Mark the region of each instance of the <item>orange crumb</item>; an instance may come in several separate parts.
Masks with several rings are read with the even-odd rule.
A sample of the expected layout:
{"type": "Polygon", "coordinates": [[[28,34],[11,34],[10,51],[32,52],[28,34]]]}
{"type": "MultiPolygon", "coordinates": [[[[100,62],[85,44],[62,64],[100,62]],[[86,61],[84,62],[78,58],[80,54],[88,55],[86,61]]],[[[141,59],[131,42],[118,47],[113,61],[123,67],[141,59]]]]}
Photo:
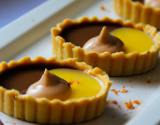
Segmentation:
{"type": "Polygon", "coordinates": [[[112,104],[116,104],[117,105],[118,104],[116,100],[107,100],[106,103],[112,105],[112,104]]]}
{"type": "Polygon", "coordinates": [[[129,82],[132,82],[130,79],[129,82]]]}
{"type": "Polygon", "coordinates": [[[34,19],[31,20],[34,21],[34,19]]]}
{"type": "Polygon", "coordinates": [[[131,84],[130,86],[133,88],[134,88],[131,84]]]}
{"type": "Polygon", "coordinates": [[[119,104],[118,107],[119,108],[121,109],[121,106],[119,104]]]}
{"type": "Polygon", "coordinates": [[[146,83],[151,83],[151,80],[147,80],[146,83]]]}
{"type": "Polygon", "coordinates": [[[135,109],[135,108],[132,103],[130,99],[129,102],[130,103],[128,103],[124,101],[123,101],[127,108],[130,109],[135,109]]]}
{"type": "Polygon", "coordinates": [[[124,116],[128,114],[123,114],[124,116]]]}
{"type": "Polygon", "coordinates": [[[135,98],[136,97],[132,98],[135,99],[135,98]]]}
{"type": "Polygon", "coordinates": [[[120,90],[117,92],[122,92],[120,90]]]}
{"type": "Polygon", "coordinates": [[[111,117],[114,119],[117,117],[115,116],[111,117]]]}
{"type": "Polygon", "coordinates": [[[132,102],[139,105],[141,103],[137,100],[135,100],[132,102]]]}
{"type": "Polygon", "coordinates": [[[110,90],[115,93],[115,95],[119,96],[118,95],[118,91],[114,89],[110,90]]]}
{"type": "Polygon", "coordinates": [[[106,10],[104,6],[99,7],[101,8],[101,10],[105,11],[106,10]]]}
{"type": "Polygon", "coordinates": [[[79,81],[77,80],[73,81],[72,78],[69,82],[70,86],[71,85],[74,83],[80,84],[79,83],[79,81]]]}
{"type": "Polygon", "coordinates": [[[122,93],[127,93],[129,91],[125,89],[125,86],[123,86],[122,93]]]}

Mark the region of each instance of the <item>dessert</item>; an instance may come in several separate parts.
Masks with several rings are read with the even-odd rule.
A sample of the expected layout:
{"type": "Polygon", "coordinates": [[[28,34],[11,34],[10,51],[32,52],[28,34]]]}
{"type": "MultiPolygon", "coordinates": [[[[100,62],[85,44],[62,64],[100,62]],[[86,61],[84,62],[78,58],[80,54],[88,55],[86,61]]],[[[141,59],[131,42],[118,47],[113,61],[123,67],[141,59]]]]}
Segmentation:
{"type": "MultiPolygon", "coordinates": [[[[146,72],[154,68],[156,64],[159,51],[159,47],[160,35],[155,28],[149,25],[136,24],[135,26],[131,21],[123,22],[121,19],[113,20],[105,16],[103,19],[98,19],[97,17],[93,17],[90,19],[87,17],[83,17],[78,19],[78,21],[73,21],[69,19],[64,20],[64,22],[57,25],[57,28],[51,28],[52,40],[52,50],[53,56],[57,56],[58,59],[76,58],[79,62],[83,61],[90,65],[94,67],[98,67],[102,69],[111,76],[122,76],[135,75],[146,72]],[[94,42],[94,44],[89,48],[94,48],[93,46],[97,46],[95,42],[96,41],[103,36],[102,38],[107,39],[107,38],[112,39],[109,35],[106,36],[100,34],[101,30],[104,31],[109,31],[111,36],[120,37],[115,35],[122,33],[118,30],[116,34],[115,31],[120,29],[123,30],[128,30],[126,31],[134,34],[130,36],[124,36],[130,39],[138,34],[140,37],[142,32],[145,37],[145,43],[149,43],[149,48],[141,52],[136,51],[137,44],[133,45],[133,43],[128,41],[116,42],[116,44],[121,42],[120,46],[121,46],[120,50],[109,52],[108,50],[104,52],[100,47],[99,52],[96,50],[87,50],[84,45],[90,39],[94,37],[94,42]],[[133,46],[135,47],[133,51],[127,53],[127,42],[133,46]],[[137,30],[140,30],[140,36],[139,34],[137,30]],[[103,28],[105,26],[108,28],[103,28]],[[123,27],[127,27],[126,29],[123,27]],[[133,30],[136,29],[136,31],[133,30]],[[155,40],[155,42],[152,41],[155,40]]],[[[100,42],[100,45],[104,42],[100,42]]],[[[142,42],[141,40],[138,42],[142,42]]]]}
{"type": "Polygon", "coordinates": [[[32,60],[28,57],[26,57],[18,61],[11,61],[7,64],[6,62],[2,62],[0,65],[0,111],[5,113],[16,118],[27,121],[41,123],[58,124],[65,123],[63,124],[77,123],[89,120],[94,118],[102,114],[105,108],[105,104],[107,95],[112,82],[110,82],[108,77],[105,72],[98,68],[94,68],[94,69],[90,66],[84,63],[77,62],[73,59],[69,59],[60,61],[54,57],[47,60],[42,57],[37,57],[32,60]],[[69,83],[58,76],[53,75],[50,71],[52,69],[56,70],[60,68],[75,69],[80,71],[84,74],[89,74],[95,77],[101,81],[103,85],[98,93],[90,96],[90,97],[82,97],[74,99],[71,98],[72,92],[74,89],[69,83]],[[44,93],[45,97],[41,96],[33,95],[33,93],[29,90],[38,87],[38,88],[46,91],[46,87],[52,87],[47,89],[53,90],[52,86],[63,86],[61,89],[66,91],[60,91],[53,93],[55,97],[47,96],[44,93]],[[56,83],[45,83],[41,81],[56,81],[56,83]],[[61,94],[67,94],[66,98],[62,98],[61,94]],[[43,72],[45,74],[42,76],[43,72]],[[47,75],[47,80],[45,79],[47,75]]]}
{"type": "Polygon", "coordinates": [[[114,0],[114,6],[115,10],[119,16],[123,17],[126,20],[130,20],[134,22],[135,23],[140,23],[149,24],[160,29],[160,23],[159,25],[160,19],[160,1],[158,0],[114,0]]]}
{"type": "Polygon", "coordinates": [[[106,26],[104,27],[103,27],[101,32],[99,36],[94,37],[90,39],[84,44],[83,49],[86,50],[95,51],[100,53],[107,52],[105,51],[112,53],[119,52],[123,51],[123,45],[124,45],[122,41],[116,37],[111,35],[110,34],[108,31],[106,26]]]}

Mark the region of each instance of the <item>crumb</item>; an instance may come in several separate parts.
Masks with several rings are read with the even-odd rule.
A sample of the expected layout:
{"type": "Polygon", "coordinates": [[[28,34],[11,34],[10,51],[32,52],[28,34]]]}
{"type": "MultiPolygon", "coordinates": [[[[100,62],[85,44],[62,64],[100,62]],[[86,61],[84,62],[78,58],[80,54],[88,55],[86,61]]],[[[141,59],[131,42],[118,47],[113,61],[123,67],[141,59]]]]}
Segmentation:
{"type": "Polygon", "coordinates": [[[146,83],[151,83],[151,80],[147,80],[146,83]]]}
{"type": "Polygon", "coordinates": [[[125,89],[125,86],[123,86],[122,93],[127,93],[129,91],[125,89]]]}
{"type": "Polygon", "coordinates": [[[150,78],[149,76],[148,78],[150,78]]]}
{"type": "Polygon", "coordinates": [[[115,116],[111,117],[114,119],[117,117],[115,116]]]}
{"type": "Polygon", "coordinates": [[[109,105],[116,104],[117,105],[118,104],[116,100],[108,100],[107,99],[106,104],[111,104],[109,105]]]}
{"type": "Polygon", "coordinates": [[[134,88],[131,84],[130,86],[133,88],[134,88]]]}
{"type": "Polygon", "coordinates": [[[115,93],[115,95],[119,96],[118,95],[118,91],[114,89],[110,90],[115,93]]]}
{"type": "Polygon", "coordinates": [[[31,20],[34,21],[34,19],[31,20]]]}
{"type": "Polygon", "coordinates": [[[146,94],[147,96],[147,93],[146,94]]]}
{"type": "Polygon", "coordinates": [[[129,82],[132,82],[130,79],[129,82]]]}
{"type": "Polygon", "coordinates": [[[123,114],[123,116],[126,116],[128,114],[123,114]]]}
{"type": "Polygon", "coordinates": [[[80,84],[78,80],[73,81],[72,78],[69,82],[70,86],[71,85],[74,83],[80,84]]]}
{"type": "Polygon", "coordinates": [[[119,108],[121,109],[121,106],[119,104],[118,107],[119,108]]]}
{"type": "Polygon", "coordinates": [[[157,81],[157,79],[154,80],[157,81]]]}
{"type": "Polygon", "coordinates": [[[131,101],[130,99],[129,102],[130,103],[128,103],[124,101],[123,101],[127,108],[130,109],[135,109],[135,107],[134,107],[132,102],[131,101]]]}
{"type": "Polygon", "coordinates": [[[135,99],[135,98],[136,97],[132,98],[135,99]]]}
{"type": "Polygon", "coordinates": [[[135,100],[132,102],[138,105],[141,103],[137,100],[135,100]]]}
{"type": "Polygon", "coordinates": [[[106,10],[104,6],[100,6],[101,10],[105,11],[106,10]]]}

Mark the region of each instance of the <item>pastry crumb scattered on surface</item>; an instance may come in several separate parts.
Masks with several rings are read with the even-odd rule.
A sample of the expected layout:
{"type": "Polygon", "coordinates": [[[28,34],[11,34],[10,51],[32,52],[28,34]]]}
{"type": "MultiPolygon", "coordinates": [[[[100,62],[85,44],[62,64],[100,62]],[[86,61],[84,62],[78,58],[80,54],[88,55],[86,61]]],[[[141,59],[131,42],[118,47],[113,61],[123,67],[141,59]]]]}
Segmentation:
{"type": "Polygon", "coordinates": [[[141,103],[137,100],[133,100],[135,101],[131,102],[130,98],[128,103],[124,101],[123,101],[127,108],[127,109],[131,109],[131,110],[136,108],[132,105],[135,104],[139,105],[141,103]]]}
{"type": "Polygon", "coordinates": [[[128,114],[123,114],[123,116],[126,116],[128,114]]]}
{"type": "Polygon", "coordinates": [[[131,84],[130,87],[134,88],[131,84]]]}
{"type": "Polygon", "coordinates": [[[145,82],[147,83],[151,83],[151,80],[149,79],[145,82]]]}
{"type": "Polygon", "coordinates": [[[118,105],[118,108],[121,109],[121,107],[122,106],[118,105]]]}
{"type": "Polygon", "coordinates": [[[106,104],[111,104],[109,105],[116,104],[117,105],[118,104],[116,100],[108,100],[107,99],[106,104]]]}
{"type": "Polygon", "coordinates": [[[34,19],[31,20],[34,21],[34,19]]]}
{"type": "Polygon", "coordinates": [[[141,103],[137,100],[135,100],[132,102],[138,105],[141,103]]]}
{"type": "Polygon", "coordinates": [[[104,6],[100,6],[101,10],[105,11],[106,10],[104,6]]]}
{"type": "Polygon", "coordinates": [[[130,79],[129,82],[132,82],[130,79]]]}
{"type": "Polygon", "coordinates": [[[125,89],[125,86],[123,86],[122,93],[127,93],[129,91],[125,89]]]}
{"type": "Polygon", "coordinates": [[[115,95],[119,96],[118,95],[118,91],[114,89],[110,90],[115,93],[115,95]]]}

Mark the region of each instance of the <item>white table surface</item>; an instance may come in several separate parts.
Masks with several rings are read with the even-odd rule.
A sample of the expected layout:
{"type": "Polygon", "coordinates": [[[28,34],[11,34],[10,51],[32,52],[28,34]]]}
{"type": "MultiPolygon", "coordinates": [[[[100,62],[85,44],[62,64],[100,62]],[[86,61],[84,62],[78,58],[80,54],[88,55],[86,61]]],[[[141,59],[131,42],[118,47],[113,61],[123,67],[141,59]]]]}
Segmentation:
{"type": "Polygon", "coordinates": [[[41,4],[42,4],[48,0],[0,0],[0,29],[4,27],[5,26],[18,18],[23,15],[30,11],[41,4]]]}

